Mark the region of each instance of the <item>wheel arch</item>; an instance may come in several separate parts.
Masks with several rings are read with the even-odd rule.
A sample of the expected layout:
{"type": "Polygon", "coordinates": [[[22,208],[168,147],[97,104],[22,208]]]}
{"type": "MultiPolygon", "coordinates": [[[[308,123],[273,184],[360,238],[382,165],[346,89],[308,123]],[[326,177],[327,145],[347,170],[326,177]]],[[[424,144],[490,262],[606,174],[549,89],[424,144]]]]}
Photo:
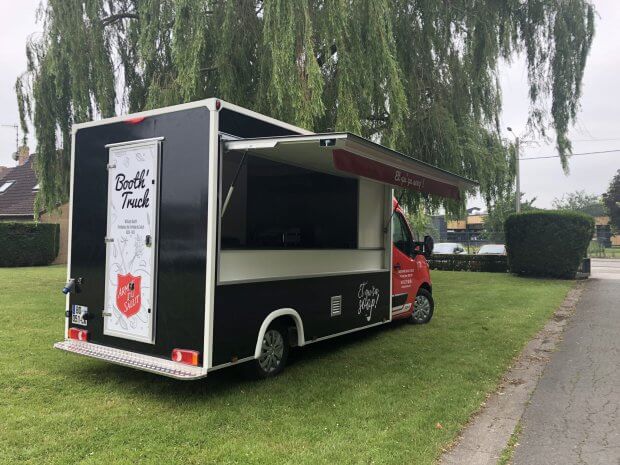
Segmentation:
{"type": "Polygon", "coordinates": [[[262,340],[268,328],[275,320],[283,318],[291,318],[295,324],[297,332],[297,340],[298,346],[303,346],[305,343],[303,324],[302,320],[298,312],[292,308],[282,308],[273,311],[266,317],[261,325],[255,347],[254,358],[257,359],[260,355],[262,340]]]}
{"type": "Polygon", "coordinates": [[[419,289],[424,289],[431,293],[432,295],[432,286],[430,283],[426,282],[422,282],[418,289],[419,292],[419,289]]]}

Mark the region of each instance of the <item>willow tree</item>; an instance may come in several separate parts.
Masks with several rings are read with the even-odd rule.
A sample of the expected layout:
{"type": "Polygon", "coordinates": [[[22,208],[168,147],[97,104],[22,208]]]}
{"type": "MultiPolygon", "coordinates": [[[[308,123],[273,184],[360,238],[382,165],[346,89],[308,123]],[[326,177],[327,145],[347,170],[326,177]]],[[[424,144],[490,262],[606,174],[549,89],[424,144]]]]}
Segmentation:
{"type": "MultiPolygon", "coordinates": [[[[594,7],[585,0],[67,0],[49,0],[41,5],[42,34],[34,38],[27,47],[28,70],[17,80],[16,88],[24,133],[31,122],[36,132],[41,206],[50,209],[67,198],[67,171],[71,123],[215,96],[316,131],[352,131],[480,182],[480,192],[489,203],[503,194],[513,179],[513,158],[500,137],[501,90],[498,79],[499,65],[520,55],[525,56],[528,72],[531,131],[544,135],[550,128],[555,132],[560,160],[566,169],[571,146],[566,134],[577,113],[582,78],[594,31],[594,7]]],[[[411,195],[406,201],[414,203],[421,199],[411,195]]],[[[451,211],[462,205],[447,204],[451,211]]]]}

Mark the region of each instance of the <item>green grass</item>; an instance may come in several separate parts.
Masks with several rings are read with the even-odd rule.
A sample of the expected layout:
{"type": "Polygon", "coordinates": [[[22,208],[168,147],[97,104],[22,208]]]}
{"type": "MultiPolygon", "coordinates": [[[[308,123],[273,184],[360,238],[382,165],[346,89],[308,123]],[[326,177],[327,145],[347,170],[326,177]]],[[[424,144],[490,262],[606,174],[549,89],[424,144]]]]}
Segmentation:
{"type": "Polygon", "coordinates": [[[620,258],[620,248],[605,248],[604,250],[603,257],[606,258],[620,258]]]}
{"type": "Polygon", "coordinates": [[[518,422],[507,444],[499,458],[497,465],[506,465],[510,464],[514,454],[516,447],[518,443],[519,437],[522,431],[522,426],[521,422],[518,422]]]}
{"type": "Polygon", "coordinates": [[[222,370],[197,383],[177,381],[53,350],[52,343],[62,338],[64,302],[60,292],[65,277],[62,267],[40,268],[0,269],[0,463],[41,464],[195,464],[260,463],[279,464],[357,463],[432,464],[493,389],[513,357],[548,318],[570,288],[572,282],[518,278],[505,274],[433,272],[436,309],[434,320],[427,326],[396,324],[320,343],[294,351],[290,367],[278,378],[261,382],[244,381],[234,369],[222,370]]]}
{"type": "Polygon", "coordinates": [[[609,258],[620,259],[620,247],[609,248],[605,248],[593,240],[589,245],[588,250],[588,256],[592,258],[609,258]]]}

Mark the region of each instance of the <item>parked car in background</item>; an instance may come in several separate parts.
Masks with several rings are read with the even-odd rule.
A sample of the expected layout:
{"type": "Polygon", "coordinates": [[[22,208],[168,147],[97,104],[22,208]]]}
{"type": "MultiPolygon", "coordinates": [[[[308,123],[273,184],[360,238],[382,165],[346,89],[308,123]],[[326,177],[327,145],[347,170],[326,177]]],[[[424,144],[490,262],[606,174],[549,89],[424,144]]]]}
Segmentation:
{"type": "Polygon", "coordinates": [[[438,243],[434,245],[433,253],[438,254],[462,254],[466,253],[464,246],[459,243],[455,243],[448,242],[444,243],[438,243]]]}
{"type": "Polygon", "coordinates": [[[481,247],[478,252],[478,255],[506,255],[506,248],[504,244],[486,244],[481,247]]]}

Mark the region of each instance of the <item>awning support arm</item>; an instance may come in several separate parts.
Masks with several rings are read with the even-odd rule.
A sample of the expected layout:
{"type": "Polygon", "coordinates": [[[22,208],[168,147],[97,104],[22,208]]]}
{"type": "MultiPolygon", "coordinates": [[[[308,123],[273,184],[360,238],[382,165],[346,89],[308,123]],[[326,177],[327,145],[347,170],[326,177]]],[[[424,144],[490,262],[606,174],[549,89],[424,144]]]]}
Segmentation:
{"type": "Polygon", "coordinates": [[[234,187],[236,183],[243,165],[244,165],[247,154],[247,149],[243,154],[242,158],[238,166],[234,177],[228,190],[222,209],[221,217],[223,217],[225,213],[230,200],[232,195],[234,191],[234,187]]]}

